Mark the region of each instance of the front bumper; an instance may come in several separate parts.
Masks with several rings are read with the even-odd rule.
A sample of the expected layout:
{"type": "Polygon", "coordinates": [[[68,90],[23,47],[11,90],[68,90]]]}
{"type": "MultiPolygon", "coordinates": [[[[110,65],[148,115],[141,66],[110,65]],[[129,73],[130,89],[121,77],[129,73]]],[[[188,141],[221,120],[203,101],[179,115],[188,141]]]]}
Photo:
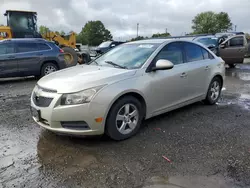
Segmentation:
{"type": "Polygon", "coordinates": [[[53,132],[62,134],[75,135],[100,135],[104,133],[105,120],[104,120],[106,109],[104,105],[98,104],[93,102],[84,104],[76,105],[60,105],[61,98],[62,94],[48,92],[46,91],[40,91],[39,97],[48,98],[52,99],[50,104],[42,105],[36,101],[35,97],[36,95],[33,90],[31,98],[31,108],[39,111],[40,118],[33,117],[34,121],[42,127],[53,132]],[[95,118],[100,118],[100,117],[104,119],[101,122],[96,122],[95,118]],[[84,126],[81,126],[81,122],[84,122],[84,126]],[[71,127],[64,125],[72,125],[71,127]]]}

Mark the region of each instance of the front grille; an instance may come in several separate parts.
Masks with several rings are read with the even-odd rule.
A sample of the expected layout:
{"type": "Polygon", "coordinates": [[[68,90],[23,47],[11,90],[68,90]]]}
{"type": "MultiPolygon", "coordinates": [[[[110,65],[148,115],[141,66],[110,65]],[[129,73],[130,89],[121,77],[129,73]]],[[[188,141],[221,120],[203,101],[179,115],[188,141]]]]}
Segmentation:
{"type": "Polygon", "coordinates": [[[36,106],[43,107],[48,107],[52,101],[54,99],[52,98],[45,97],[41,96],[37,96],[34,92],[33,94],[33,98],[32,96],[33,100],[33,101],[36,106]]]}

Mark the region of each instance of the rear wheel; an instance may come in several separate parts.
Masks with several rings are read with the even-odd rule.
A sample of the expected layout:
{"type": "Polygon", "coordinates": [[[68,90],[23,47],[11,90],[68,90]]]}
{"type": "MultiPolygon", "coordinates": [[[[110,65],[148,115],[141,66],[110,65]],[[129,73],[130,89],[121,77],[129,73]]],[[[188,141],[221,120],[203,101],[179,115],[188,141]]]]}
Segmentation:
{"type": "Polygon", "coordinates": [[[216,103],[219,99],[221,94],[222,86],[222,82],[220,78],[219,77],[215,77],[211,82],[208,89],[206,98],[204,102],[207,104],[212,105],[216,103]]]}
{"type": "Polygon", "coordinates": [[[49,74],[58,70],[58,67],[53,63],[46,63],[42,66],[41,71],[41,77],[45,76],[49,74]]]}
{"type": "Polygon", "coordinates": [[[78,60],[77,52],[75,52],[75,50],[73,48],[69,47],[62,47],[62,48],[64,52],[64,57],[67,67],[75,66],[77,64],[78,60]]]}
{"type": "Polygon", "coordinates": [[[112,107],[109,113],[106,123],[106,134],[110,137],[115,140],[123,140],[128,138],[132,136],[137,133],[141,125],[143,117],[143,112],[141,103],[134,97],[130,96],[125,96],[127,97],[122,98],[115,103],[112,107]]]}

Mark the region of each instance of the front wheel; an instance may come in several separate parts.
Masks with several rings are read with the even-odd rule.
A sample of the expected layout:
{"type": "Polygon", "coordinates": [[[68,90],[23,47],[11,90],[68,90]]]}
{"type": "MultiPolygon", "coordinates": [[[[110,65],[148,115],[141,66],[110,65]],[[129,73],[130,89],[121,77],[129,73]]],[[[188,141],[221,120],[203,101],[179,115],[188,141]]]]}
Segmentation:
{"type": "Polygon", "coordinates": [[[212,105],[216,103],[218,101],[221,94],[222,86],[222,82],[220,78],[219,77],[215,77],[211,82],[208,89],[206,98],[204,102],[207,104],[212,105]]]}
{"type": "Polygon", "coordinates": [[[127,96],[118,100],[112,107],[109,113],[106,123],[106,134],[110,137],[115,140],[123,140],[128,138],[132,136],[137,133],[141,125],[143,117],[143,111],[142,106],[139,100],[132,96],[127,96]]]}

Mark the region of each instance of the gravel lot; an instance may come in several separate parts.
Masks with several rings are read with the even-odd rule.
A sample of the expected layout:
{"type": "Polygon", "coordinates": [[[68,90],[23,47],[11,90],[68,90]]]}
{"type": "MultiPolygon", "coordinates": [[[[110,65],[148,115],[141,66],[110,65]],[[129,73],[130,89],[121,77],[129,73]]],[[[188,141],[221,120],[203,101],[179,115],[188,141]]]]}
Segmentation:
{"type": "Polygon", "coordinates": [[[137,136],[122,142],[114,142],[104,136],[98,137],[74,138],[56,135],[38,127],[31,118],[29,108],[30,93],[36,82],[33,78],[19,79],[0,79],[0,188],[8,187],[65,187],[96,187],[101,188],[116,187],[159,188],[194,188],[209,187],[213,188],[240,187],[250,187],[250,64],[243,64],[234,69],[227,69],[227,77],[223,94],[219,103],[214,106],[207,106],[200,102],[154,118],[144,122],[144,126],[137,136]],[[161,156],[166,156],[171,162],[166,160],[161,156]]]}

